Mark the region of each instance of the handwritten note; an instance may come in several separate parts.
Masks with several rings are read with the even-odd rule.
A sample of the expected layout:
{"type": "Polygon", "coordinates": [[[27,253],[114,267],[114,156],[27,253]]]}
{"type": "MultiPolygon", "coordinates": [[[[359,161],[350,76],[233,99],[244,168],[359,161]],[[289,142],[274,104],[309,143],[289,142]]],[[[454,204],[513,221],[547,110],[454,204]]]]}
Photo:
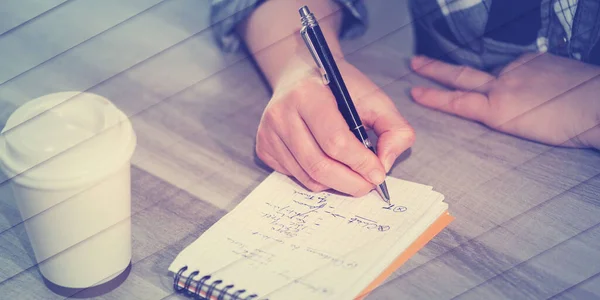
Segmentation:
{"type": "Polygon", "coordinates": [[[279,173],[273,173],[266,179],[232,211],[181,252],[172,264],[170,270],[175,273],[183,265],[204,274],[258,294],[263,299],[327,299],[355,295],[371,281],[447,208],[442,195],[433,191],[431,187],[391,178],[387,181],[393,201],[389,206],[374,192],[362,198],[351,198],[327,192],[317,193],[309,192],[289,178],[279,173]]]}

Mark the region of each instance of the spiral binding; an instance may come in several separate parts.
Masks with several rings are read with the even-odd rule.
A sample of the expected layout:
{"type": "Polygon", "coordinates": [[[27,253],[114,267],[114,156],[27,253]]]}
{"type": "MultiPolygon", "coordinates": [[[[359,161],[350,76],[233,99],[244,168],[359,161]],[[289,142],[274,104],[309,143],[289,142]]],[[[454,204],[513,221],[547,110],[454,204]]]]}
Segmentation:
{"type": "MultiPolygon", "coordinates": [[[[211,299],[211,297],[217,297],[217,300],[224,300],[228,291],[234,288],[234,285],[228,285],[220,289],[216,287],[224,282],[221,280],[214,280],[210,285],[207,281],[213,276],[209,275],[204,276],[198,280],[192,279],[200,273],[197,269],[188,275],[183,287],[179,287],[179,283],[182,275],[188,268],[187,266],[183,266],[177,273],[174,278],[173,285],[175,292],[184,294],[191,297],[195,297],[197,299],[211,299]],[[203,287],[207,287],[207,293],[205,298],[200,295],[200,293],[203,287]],[[193,292],[191,288],[194,282],[193,292]]],[[[229,299],[238,300],[250,300],[259,296],[255,294],[252,294],[242,299],[242,294],[246,292],[243,288],[230,295],[229,299]]]]}

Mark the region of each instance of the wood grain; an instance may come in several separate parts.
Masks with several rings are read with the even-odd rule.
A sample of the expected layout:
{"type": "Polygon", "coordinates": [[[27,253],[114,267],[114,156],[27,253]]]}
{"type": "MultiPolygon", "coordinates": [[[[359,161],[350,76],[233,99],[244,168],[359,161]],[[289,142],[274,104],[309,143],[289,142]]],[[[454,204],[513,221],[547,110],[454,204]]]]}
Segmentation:
{"type": "MultiPolygon", "coordinates": [[[[173,292],[167,267],[179,252],[236,205],[271,172],[254,155],[254,137],[263,110],[271,95],[246,53],[224,54],[216,46],[212,38],[208,1],[180,0],[90,1],[7,1],[0,5],[0,128],[16,107],[38,96],[65,90],[89,91],[107,97],[130,117],[139,141],[132,162],[133,269],[125,283],[101,299],[185,299],[173,292]]],[[[347,58],[387,93],[417,132],[417,142],[395,165],[390,175],[426,184],[445,194],[455,221],[370,295],[368,299],[600,299],[600,156],[598,152],[550,147],[491,131],[485,126],[427,109],[414,103],[406,93],[412,84],[436,85],[411,73],[406,62],[412,51],[412,29],[404,1],[368,0],[372,26],[364,36],[343,43],[347,58]]],[[[63,299],[49,292],[42,282],[26,232],[10,190],[10,179],[0,177],[0,299],[63,299]]]]}

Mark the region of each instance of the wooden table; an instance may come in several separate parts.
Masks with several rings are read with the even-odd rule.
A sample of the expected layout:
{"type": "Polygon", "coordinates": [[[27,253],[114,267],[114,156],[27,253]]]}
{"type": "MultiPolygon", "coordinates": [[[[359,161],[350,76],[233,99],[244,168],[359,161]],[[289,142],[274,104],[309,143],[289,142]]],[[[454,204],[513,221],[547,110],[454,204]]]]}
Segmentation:
{"type": "MultiPolygon", "coordinates": [[[[100,298],[111,299],[182,299],[173,293],[167,268],[175,255],[236,205],[271,172],[254,157],[254,134],[270,92],[245,54],[222,54],[213,42],[209,22],[208,1],[180,0],[91,1],[79,0],[3,0],[0,5],[0,129],[13,110],[30,99],[54,92],[69,90],[93,92],[105,96],[131,117],[139,142],[133,158],[132,181],[133,269],[124,284],[100,298]]],[[[420,107],[407,96],[408,86],[426,82],[407,71],[406,59],[412,50],[412,31],[403,0],[391,5],[387,0],[369,0],[372,26],[366,36],[343,43],[348,58],[388,93],[417,132],[417,141],[395,166],[390,175],[430,185],[444,194],[456,220],[371,295],[370,299],[547,299],[600,299],[600,155],[595,151],[553,148],[494,132],[484,126],[420,107]]],[[[59,299],[43,285],[29,242],[6,178],[0,179],[0,299],[59,299]]]]}

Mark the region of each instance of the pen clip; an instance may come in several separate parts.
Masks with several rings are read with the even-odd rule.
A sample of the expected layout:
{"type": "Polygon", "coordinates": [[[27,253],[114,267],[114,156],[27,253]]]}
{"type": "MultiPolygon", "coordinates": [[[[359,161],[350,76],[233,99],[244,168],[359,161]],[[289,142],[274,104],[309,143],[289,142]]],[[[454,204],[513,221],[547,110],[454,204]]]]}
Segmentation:
{"type": "Polygon", "coordinates": [[[330,81],[329,82],[329,77],[324,68],[324,64],[321,61],[312,42],[308,36],[307,30],[306,26],[304,27],[303,27],[300,33],[316,64],[321,74],[324,85],[328,85],[330,81]]]}

